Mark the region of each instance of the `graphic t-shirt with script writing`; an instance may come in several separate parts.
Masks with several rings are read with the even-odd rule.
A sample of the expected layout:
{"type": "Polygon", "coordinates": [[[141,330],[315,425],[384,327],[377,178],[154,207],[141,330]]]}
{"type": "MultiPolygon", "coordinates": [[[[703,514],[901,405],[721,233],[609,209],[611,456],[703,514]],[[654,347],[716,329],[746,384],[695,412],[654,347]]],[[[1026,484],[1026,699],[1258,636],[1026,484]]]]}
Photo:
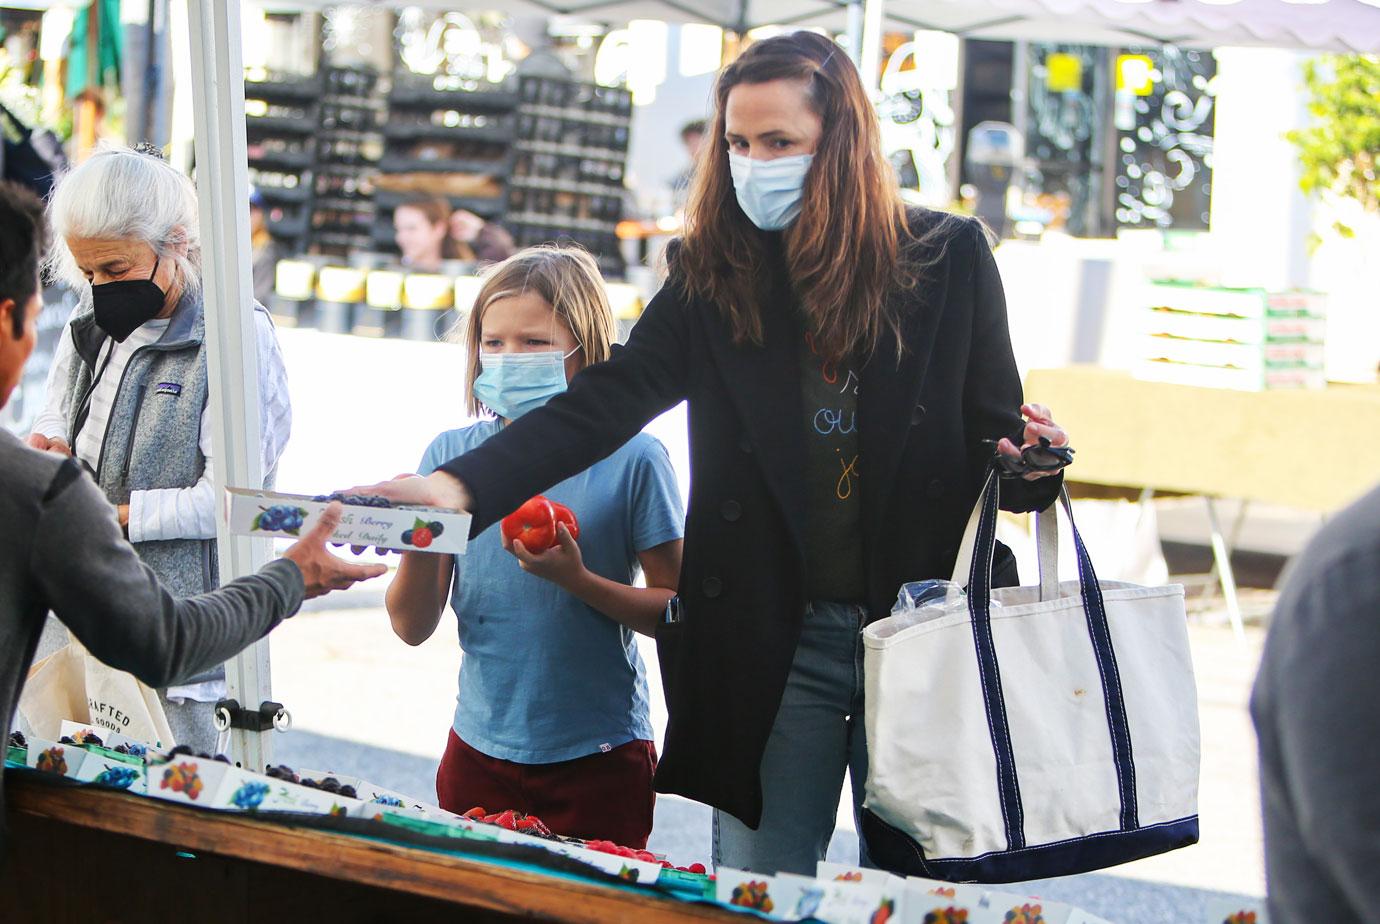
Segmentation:
{"type": "Polygon", "coordinates": [[[805,545],[808,595],[813,600],[853,603],[865,601],[866,591],[862,548],[859,440],[857,418],[859,378],[851,360],[835,361],[822,356],[809,332],[803,334],[801,371],[805,412],[807,505],[805,545]]]}

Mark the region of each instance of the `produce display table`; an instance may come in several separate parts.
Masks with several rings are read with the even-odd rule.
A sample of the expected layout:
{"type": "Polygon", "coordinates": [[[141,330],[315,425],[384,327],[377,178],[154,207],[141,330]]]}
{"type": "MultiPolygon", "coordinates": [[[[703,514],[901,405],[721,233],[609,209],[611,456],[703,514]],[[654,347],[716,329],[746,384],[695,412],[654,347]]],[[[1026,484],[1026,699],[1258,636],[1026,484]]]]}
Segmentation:
{"type": "Polygon", "coordinates": [[[1025,399],[1050,406],[1060,424],[1069,431],[1078,454],[1067,476],[1070,481],[1253,500],[1319,512],[1334,512],[1380,482],[1380,452],[1369,448],[1380,429],[1380,386],[1335,385],[1325,389],[1249,392],[1166,384],[1133,379],[1129,374],[1090,366],[1030,371],[1025,384],[1025,399]]]}
{"type": "Polygon", "coordinates": [[[548,870],[532,863],[481,859],[264,817],[208,811],[113,791],[50,782],[30,772],[6,772],[7,853],[0,880],[4,920],[59,922],[133,922],[166,915],[199,922],[304,921],[356,922],[507,921],[526,919],[577,922],[743,921],[742,915],[710,905],[679,901],[651,891],[562,870],[557,862],[548,870]]]}
{"type": "Polygon", "coordinates": [[[1234,626],[1241,627],[1230,561],[1230,545],[1220,525],[1214,498],[1237,498],[1326,513],[1345,506],[1380,481],[1380,453],[1367,448],[1380,430],[1380,386],[1334,385],[1322,390],[1239,391],[1139,381],[1126,373],[1088,366],[1030,371],[1025,384],[1025,399],[1047,405],[1070,435],[1078,454],[1066,477],[1073,491],[1080,485],[1133,489],[1146,501],[1157,491],[1204,496],[1207,505],[1214,555],[1234,626]]]}

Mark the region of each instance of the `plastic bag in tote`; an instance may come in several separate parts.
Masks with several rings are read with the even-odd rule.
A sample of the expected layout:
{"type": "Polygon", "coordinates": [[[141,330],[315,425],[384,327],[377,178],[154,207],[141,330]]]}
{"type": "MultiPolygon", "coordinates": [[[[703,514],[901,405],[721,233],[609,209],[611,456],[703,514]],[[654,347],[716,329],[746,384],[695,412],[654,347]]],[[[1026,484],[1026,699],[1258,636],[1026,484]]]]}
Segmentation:
{"type": "Polygon", "coordinates": [[[1187,846],[1198,840],[1197,798],[1200,739],[1182,587],[1099,582],[1073,520],[1066,492],[1060,497],[1075,539],[1079,580],[1058,582],[1056,504],[1038,518],[1040,587],[990,588],[1000,478],[990,476],[968,526],[951,585],[937,598],[910,590],[892,614],[864,629],[868,762],[863,832],[871,861],[893,872],[958,882],[1012,882],[1085,872],[1187,846]]]}

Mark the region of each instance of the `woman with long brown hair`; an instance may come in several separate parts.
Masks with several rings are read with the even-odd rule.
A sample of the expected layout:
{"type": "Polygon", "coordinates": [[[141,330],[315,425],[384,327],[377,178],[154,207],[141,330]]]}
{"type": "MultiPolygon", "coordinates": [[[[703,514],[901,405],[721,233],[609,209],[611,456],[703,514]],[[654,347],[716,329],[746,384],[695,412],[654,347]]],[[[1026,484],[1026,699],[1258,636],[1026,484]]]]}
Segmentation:
{"type": "Polygon", "coordinates": [[[452,208],[445,198],[437,196],[424,196],[407,199],[394,209],[395,242],[399,248],[403,265],[421,272],[438,272],[445,260],[473,260],[473,253],[466,248],[462,249],[451,237],[452,208]]]}
{"type": "MultiPolygon", "coordinates": [[[[669,255],[669,277],[620,352],[576,375],[565,393],[429,476],[369,488],[399,500],[465,508],[480,531],[536,493],[606,456],[662,411],[688,400],[692,479],[679,595],[655,633],[670,716],[656,789],[709,803],[715,811],[714,862],[757,871],[811,873],[828,846],[846,769],[851,769],[857,805],[865,778],[861,626],[888,614],[902,582],[950,575],[966,520],[977,498],[993,448],[1010,457],[1043,437],[1060,446],[1068,440],[1044,408],[1024,404],[1009,340],[1001,282],[983,230],[973,221],[904,206],[880,145],[878,124],[854,67],[832,41],[804,31],[754,44],[719,76],[713,128],[696,168],[684,237],[669,255]]],[[[1043,508],[1056,496],[1060,479],[1031,476],[1002,492],[1002,506],[1019,511],[1043,508]]],[[[1014,583],[1014,559],[1000,548],[994,584],[1014,583]]]]}

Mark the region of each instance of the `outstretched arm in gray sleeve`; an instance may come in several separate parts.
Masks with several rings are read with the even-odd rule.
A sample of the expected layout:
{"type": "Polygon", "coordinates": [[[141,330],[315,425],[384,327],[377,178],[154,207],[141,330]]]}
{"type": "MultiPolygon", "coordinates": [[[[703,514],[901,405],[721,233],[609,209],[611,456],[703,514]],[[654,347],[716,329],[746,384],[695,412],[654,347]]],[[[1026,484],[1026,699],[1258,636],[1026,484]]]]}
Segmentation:
{"type": "Polygon", "coordinates": [[[46,492],[32,547],[30,566],[47,606],[97,658],[115,668],[128,671],[151,686],[162,687],[225,661],[259,638],[299,607],[304,593],[303,577],[296,564],[286,560],[275,561],[257,574],[233,581],[215,592],[181,600],[167,592],[123,538],[112,506],[74,461],[68,460],[46,492]]]}

